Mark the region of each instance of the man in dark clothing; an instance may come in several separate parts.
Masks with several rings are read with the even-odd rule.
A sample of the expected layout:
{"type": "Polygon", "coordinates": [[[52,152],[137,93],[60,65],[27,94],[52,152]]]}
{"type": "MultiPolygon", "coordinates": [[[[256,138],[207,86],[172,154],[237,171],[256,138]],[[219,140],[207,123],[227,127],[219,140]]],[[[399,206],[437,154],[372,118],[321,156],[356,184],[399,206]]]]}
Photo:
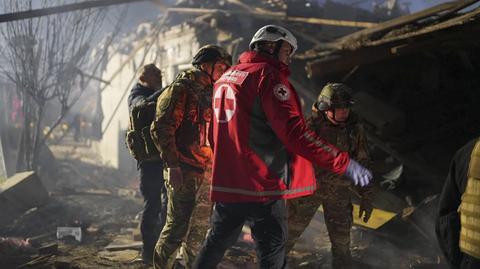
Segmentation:
{"type": "MultiPolygon", "coordinates": [[[[163,171],[163,163],[159,156],[152,159],[138,161],[138,168],[140,172],[140,190],[144,198],[144,208],[141,221],[141,231],[143,244],[142,255],[143,261],[148,264],[152,263],[154,248],[165,222],[167,207],[167,192],[164,184],[163,171]]],[[[154,64],[147,64],[140,71],[139,82],[133,87],[128,98],[129,111],[147,109],[156,105],[156,101],[161,92],[162,81],[161,72],[154,64]]]]}
{"type": "Polygon", "coordinates": [[[440,198],[438,216],[436,222],[436,233],[439,244],[451,268],[472,269],[480,268],[480,139],[477,138],[472,140],[460,149],[456,153],[451,163],[449,173],[445,182],[440,198]]]}

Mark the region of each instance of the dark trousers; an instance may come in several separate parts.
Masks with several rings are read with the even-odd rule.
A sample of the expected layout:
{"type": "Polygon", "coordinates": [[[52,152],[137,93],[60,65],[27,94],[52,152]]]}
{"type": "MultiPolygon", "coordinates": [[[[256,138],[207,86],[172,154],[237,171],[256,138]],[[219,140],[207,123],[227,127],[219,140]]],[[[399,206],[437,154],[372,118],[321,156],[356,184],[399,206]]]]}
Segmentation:
{"type": "Polygon", "coordinates": [[[165,223],[167,207],[167,194],[164,182],[163,171],[163,163],[160,161],[144,161],[139,163],[140,179],[140,191],[144,198],[144,207],[140,227],[142,236],[143,246],[142,255],[144,259],[151,261],[153,258],[154,248],[160,233],[165,223]]]}
{"type": "Polygon", "coordinates": [[[284,199],[263,203],[215,203],[214,210],[211,220],[211,229],[194,263],[193,269],[215,269],[217,265],[223,257],[226,250],[236,242],[244,224],[247,220],[252,232],[252,236],[255,241],[258,260],[262,269],[282,269],[287,268],[285,249],[287,236],[286,208],[284,199]]]}
{"type": "Polygon", "coordinates": [[[480,259],[477,259],[467,254],[462,253],[463,257],[461,262],[460,269],[476,269],[480,268],[480,259]]]}

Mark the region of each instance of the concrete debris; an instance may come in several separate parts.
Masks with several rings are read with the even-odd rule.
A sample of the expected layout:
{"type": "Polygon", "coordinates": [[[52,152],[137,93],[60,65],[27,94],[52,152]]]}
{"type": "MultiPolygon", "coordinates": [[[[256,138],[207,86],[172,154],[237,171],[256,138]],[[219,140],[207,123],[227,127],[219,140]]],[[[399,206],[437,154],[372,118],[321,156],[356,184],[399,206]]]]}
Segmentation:
{"type": "Polygon", "coordinates": [[[42,255],[28,262],[17,267],[17,269],[28,268],[36,267],[44,264],[48,262],[49,260],[53,255],[42,255]]]}
{"type": "Polygon", "coordinates": [[[98,225],[94,224],[93,224],[89,226],[86,230],[88,233],[93,234],[98,233],[100,231],[100,227],[98,225]]]}
{"type": "Polygon", "coordinates": [[[136,229],[121,229],[120,234],[115,237],[111,243],[104,248],[105,250],[114,251],[132,249],[136,250],[140,250],[143,244],[141,241],[136,241],[132,239],[134,239],[134,235],[133,231],[136,229]]]}
{"type": "Polygon", "coordinates": [[[49,199],[49,195],[37,174],[33,171],[14,174],[15,175],[7,179],[4,183],[0,185],[0,204],[2,205],[0,208],[0,225],[9,220],[15,217],[31,208],[39,206],[47,203],[49,199]]]}
{"type": "Polygon", "coordinates": [[[140,253],[136,250],[130,250],[126,249],[128,250],[110,251],[102,251],[98,253],[98,256],[102,258],[107,260],[125,263],[134,260],[138,255],[140,253]]]}
{"type": "Polygon", "coordinates": [[[382,175],[383,180],[380,182],[380,186],[385,189],[388,190],[392,190],[396,188],[399,184],[400,178],[403,172],[403,165],[401,164],[395,168],[387,173],[382,175]]]}
{"type": "Polygon", "coordinates": [[[115,251],[131,249],[140,250],[143,245],[143,243],[141,242],[135,241],[137,242],[126,243],[120,244],[122,243],[112,243],[106,246],[105,249],[106,250],[111,251],[115,251]]]}
{"type": "Polygon", "coordinates": [[[138,194],[137,190],[132,189],[128,189],[120,188],[117,193],[118,193],[118,196],[123,197],[134,198],[138,196],[138,194]]]}
{"type": "Polygon", "coordinates": [[[0,255],[8,256],[19,255],[32,254],[36,252],[36,251],[32,246],[29,239],[14,238],[10,237],[4,238],[5,237],[0,237],[0,255]]]}
{"type": "Polygon", "coordinates": [[[41,255],[52,254],[56,255],[58,252],[58,244],[56,243],[50,243],[42,246],[38,249],[38,253],[41,255]]]}
{"type": "Polygon", "coordinates": [[[136,242],[142,241],[142,237],[140,229],[135,229],[132,233],[132,240],[134,241],[138,241],[136,242]]]}
{"type": "Polygon", "coordinates": [[[82,240],[82,231],[81,227],[57,227],[57,231],[56,233],[57,239],[61,239],[67,236],[71,236],[75,238],[78,242],[81,242],[82,240]]]}
{"type": "Polygon", "coordinates": [[[68,269],[72,268],[71,265],[71,260],[67,258],[63,257],[60,257],[55,260],[54,265],[55,269],[68,269]]]}

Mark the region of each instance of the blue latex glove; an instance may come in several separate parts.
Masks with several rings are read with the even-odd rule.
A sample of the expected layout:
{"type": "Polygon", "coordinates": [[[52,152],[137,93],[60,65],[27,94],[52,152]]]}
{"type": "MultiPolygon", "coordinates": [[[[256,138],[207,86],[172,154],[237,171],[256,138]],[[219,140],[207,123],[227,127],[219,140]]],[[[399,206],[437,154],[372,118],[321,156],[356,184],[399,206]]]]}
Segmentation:
{"type": "Polygon", "coordinates": [[[372,174],[368,169],[364,167],[354,160],[350,158],[350,161],[347,167],[345,174],[345,176],[349,178],[354,184],[354,185],[367,186],[372,179],[372,174]]]}

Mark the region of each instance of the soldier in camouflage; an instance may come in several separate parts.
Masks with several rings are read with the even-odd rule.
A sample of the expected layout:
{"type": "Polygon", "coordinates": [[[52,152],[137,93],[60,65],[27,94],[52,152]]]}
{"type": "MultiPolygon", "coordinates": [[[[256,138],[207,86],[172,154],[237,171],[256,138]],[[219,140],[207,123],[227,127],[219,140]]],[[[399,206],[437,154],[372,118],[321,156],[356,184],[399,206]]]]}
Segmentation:
{"type": "MultiPolygon", "coordinates": [[[[351,190],[361,195],[360,215],[365,223],[369,220],[372,210],[372,188],[371,183],[366,189],[353,186],[350,181],[344,179],[340,176],[316,167],[316,175],[318,186],[317,192],[311,196],[304,197],[288,201],[288,207],[289,211],[287,253],[292,249],[296,241],[307,227],[321,204],[323,204],[324,216],[332,247],[332,268],[337,269],[346,269],[351,268],[350,237],[350,232],[352,225],[352,215],[351,190]]],[[[310,128],[343,151],[348,151],[351,156],[363,165],[368,167],[369,157],[367,143],[362,125],[357,120],[356,115],[351,112],[350,108],[353,103],[349,87],[340,83],[329,83],[322,90],[317,101],[313,106],[311,118],[307,122],[310,128]]]]}
{"type": "Polygon", "coordinates": [[[207,140],[210,121],[212,117],[211,100],[213,83],[220,77],[231,64],[231,57],[223,48],[213,45],[208,45],[201,48],[194,57],[192,62],[193,68],[179,74],[158,98],[155,119],[151,127],[152,136],[164,162],[164,172],[169,199],[168,203],[166,223],[155,248],[154,259],[154,268],[164,269],[173,267],[177,250],[182,245],[182,252],[186,265],[189,269],[208,229],[211,206],[208,196],[209,192],[209,172],[211,168],[212,151],[207,140]]]}

